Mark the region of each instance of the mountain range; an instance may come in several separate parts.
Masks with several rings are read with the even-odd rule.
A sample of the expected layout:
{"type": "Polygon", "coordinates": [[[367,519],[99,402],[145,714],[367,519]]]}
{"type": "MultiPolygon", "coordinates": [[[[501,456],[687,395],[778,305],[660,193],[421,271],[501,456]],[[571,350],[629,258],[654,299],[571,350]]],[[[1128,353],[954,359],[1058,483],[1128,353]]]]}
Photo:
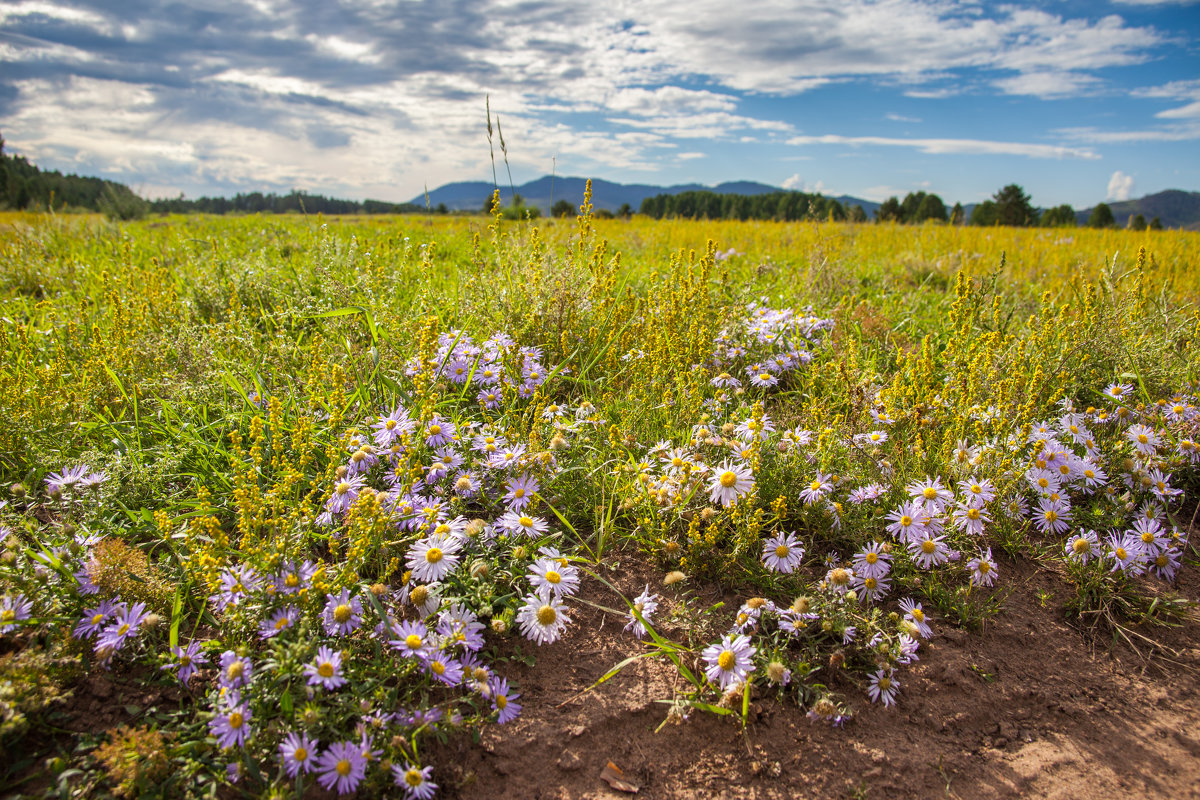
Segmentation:
{"type": "MultiPolygon", "coordinates": [[[[757,195],[787,191],[783,188],[750,181],[725,182],[712,187],[695,183],[664,186],[641,184],[623,184],[592,178],[592,203],[594,208],[615,212],[625,203],[636,212],[644,199],[661,194],[678,194],[690,191],[706,191],[721,194],[757,195]]],[[[537,207],[547,214],[554,203],[564,199],[577,207],[582,203],[587,179],[576,177],[543,177],[515,187],[516,193],[522,197],[526,205],[537,207]]],[[[442,203],[450,210],[480,210],[496,187],[486,181],[449,183],[429,192],[428,201],[432,208],[442,203]]],[[[847,196],[833,197],[848,209],[854,205],[861,205],[868,216],[872,217],[879,204],[864,199],[847,196]]],[[[512,187],[499,185],[502,203],[507,204],[511,201],[512,187]]],[[[411,201],[417,205],[426,206],[425,194],[411,201]]]]}

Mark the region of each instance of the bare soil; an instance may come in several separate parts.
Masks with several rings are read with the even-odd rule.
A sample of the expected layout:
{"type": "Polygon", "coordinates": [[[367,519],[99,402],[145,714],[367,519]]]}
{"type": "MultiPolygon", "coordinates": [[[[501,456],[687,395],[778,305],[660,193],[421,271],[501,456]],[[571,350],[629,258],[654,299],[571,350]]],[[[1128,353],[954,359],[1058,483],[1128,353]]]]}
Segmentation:
{"type": "MultiPolygon", "coordinates": [[[[610,681],[587,691],[603,673],[640,648],[619,618],[582,602],[574,603],[574,630],[560,642],[535,649],[535,666],[514,662],[501,669],[520,684],[524,714],[507,726],[488,726],[478,744],[465,736],[429,753],[444,796],[474,800],[486,798],[838,798],[847,797],[930,798],[1200,798],[1200,624],[1193,620],[1177,628],[1143,627],[1137,630],[1159,641],[1158,648],[1141,641],[1137,651],[1067,625],[1059,600],[1066,588],[1030,564],[1001,562],[1002,575],[1017,586],[1002,614],[977,635],[942,625],[920,651],[920,661],[898,674],[903,688],[896,708],[873,705],[851,675],[836,687],[855,704],[857,716],[841,730],[808,719],[796,706],[761,697],[744,731],[739,719],[694,712],[686,722],[662,726],[676,677],[673,665],[660,659],[639,660],[610,681]],[[613,790],[600,776],[610,761],[639,792],[613,790]]],[[[1194,566],[1185,567],[1176,590],[1193,601],[1200,593],[1194,566]]],[[[640,592],[648,574],[632,570],[616,583],[630,597],[640,592]]],[[[583,600],[616,608],[621,603],[610,591],[594,584],[583,600]]]]}

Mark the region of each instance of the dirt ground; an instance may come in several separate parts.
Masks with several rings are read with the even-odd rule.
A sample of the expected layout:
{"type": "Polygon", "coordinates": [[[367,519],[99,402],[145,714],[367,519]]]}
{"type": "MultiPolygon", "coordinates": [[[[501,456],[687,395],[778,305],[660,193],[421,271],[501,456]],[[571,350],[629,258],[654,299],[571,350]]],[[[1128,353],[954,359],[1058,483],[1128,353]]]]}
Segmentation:
{"type": "MultiPolygon", "coordinates": [[[[489,798],[901,798],[1173,798],[1200,798],[1200,622],[1176,628],[1144,627],[1163,647],[1114,647],[1067,624],[1057,601],[1039,602],[1039,591],[1063,593],[1052,575],[1021,564],[1001,563],[1002,573],[1017,586],[1001,614],[978,636],[942,625],[920,652],[920,661],[898,674],[903,691],[894,709],[873,705],[848,678],[836,687],[856,706],[857,716],[841,730],[808,720],[798,708],[765,698],[744,733],[738,719],[696,712],[685,723],[663,725],[674,677],[674,666],[657,658],[639,661],[608,682],[585,692],[604,672],[637,649],[631,635],[622,632],[624,620],[577,601],[572,632],[557,644],[536,648],[536,666],[511,663],[501,670],[520,684],[524,714],[507,726],[488,726],[477,745],[464,737],[429,753],[444,796],[474,800],[489,798]],[[614,791],[600,777],[610,760],[638,793],[614,791]]],[[[1177,591],[1192,600],[1200,595],[1195,567],[1185,567],[1177,591]]],[[[599,605],[619,606],[616,596],[594,586],[583,598],[599,605]]],[[[631,597],[640,591],[646,575],[629,575],[619,587],[631,597]]]]}

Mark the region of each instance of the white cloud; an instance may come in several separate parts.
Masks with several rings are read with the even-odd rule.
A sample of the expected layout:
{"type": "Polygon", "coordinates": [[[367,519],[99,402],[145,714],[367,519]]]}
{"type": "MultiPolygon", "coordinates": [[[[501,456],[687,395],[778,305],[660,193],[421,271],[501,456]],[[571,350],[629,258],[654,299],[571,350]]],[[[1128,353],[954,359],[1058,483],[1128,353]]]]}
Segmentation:
{"type": "Polygon", "coordinates": [[[1127,144],[1139,142],[1176,142],[1200,139],[1200,120],[1165,125],[1161,128],[1117,131],[1105,131],[1090,127],[1060,129],[1055,132],[1070,141],[1100,144],[1127,144]]]}
{"type": "Polygon", "coordinates": [[[823,181],[819,180],[813,183],[804,180],[800,174],[796,173],[791,176],[782,182],[782,188],[792,191],[800,191],[810,193],[819,193],[824,191],[825,185],[823,181]]]}
{"type": "Polygon", "coordinates": [[[894,113],[886,113],[885,119],[896,122],[913,123],[921,123],[923,119],[894,113]]]}
{"type": "Polygon", "coordinates": [[[1113,201],[1123,201],[1128,200],[1132,192],[1134,185],[1134,178],[1117,169],[1112,175],[1109,181],[1107,189],[1106,199],[1113,201]]]}
{"type": "Polygon", "coordinates": [[[684,152],[676,155],[676,159],[683,161],[706,158],[707,154],[700,152],[684,152]]]}
{"type": "Polygon", "coordinates": [[[1078,96],[1094,89],[1101,82],[1096,77],[1076,72],[1062,71],[1058,72],[1031,72],[993,81],[993,85],[1010,95],[1030,95],[1046,99],[1078,96]]]}
{"type": "Polygon", "coordinates": [[[929,154],[959,154],[1014,155],[1036,158],[1049,158],[1053,159],[1074,158],[1094,160],[1101,158],[1098,154],[1086,149],[1031,143],[1008,142],[968,139],[948,139],[930,138],[906,139],[871,136],[850,137],[837,135],[797,136],[787,140],[788,144],[799,146],[819,144],[841,144],[853,146],[881,146],[913,148],[929,154]]]}

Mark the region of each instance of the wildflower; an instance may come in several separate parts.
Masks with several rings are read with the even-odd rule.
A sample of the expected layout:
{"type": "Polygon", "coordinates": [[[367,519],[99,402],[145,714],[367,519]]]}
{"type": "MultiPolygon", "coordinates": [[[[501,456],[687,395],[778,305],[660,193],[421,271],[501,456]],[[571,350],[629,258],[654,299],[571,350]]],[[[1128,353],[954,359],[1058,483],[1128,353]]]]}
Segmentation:
{"type": "MultiPolygon", "coordinates": [[[[145,603],[136,603],[131,606],[122,606],[118,611],[112,623],[101,633],[96,646],[98,651],[118,651],[128,639],[137,635],[139,628],[149,615],[146,611],[145,603]]],[[[3,612],[0,610],[0,621],[3,621],[3,612]]]]}
{"type": "Polygon", "coordinates": [[[959,488],[967,498],[967,504],[980,508],[995,499],[996,495],[993,485],[986,479],[980,480],[973,477],[968,480],[963,481],[958,484],[959,488]]]}
{"type": "Polygon", "coordinates": [[[759,419],[751,417],[738,424],[734,429],[734,434],[744,441],[751,441],[761,439],[776,429],[769,416],[765,414],[759,419]]]}
{"type": "Polygon", "coordinates": [[[298,733],[291,731],[279,746],[280,758],[281,765],[288,776],[294,779],[300,774],[310,772],[314,767],[315,754],[318,747],[318,741],[311,739],[306,732],[298,733]]]}
{"type": "Polygon", "coordinates": [[[308,686],[320,686],[327,690],[333,690],[347,683],[347,679],[341,676],[342,655],[326,646],[321,646],[313,663],[304,665],[304,673],[308,678],[308,686]]]}
{"type": "Polygon", "coordinates": [[[888,440],[888,433],[882,429],[870,432],[854,435],[854,441],[862,444],[873,445],[880,445],[888,440]]]}
{"type": "Polygon", "coordinates": [[[1092,558],[1100,555],[1099,539],[1096,532],[1092,530],[1082,531],[1082,532],[1069,540],[1065,546],[1065,553],[1068,559],[1085,565],[1092,558]]]}
{"type": "Polygon", "coordinates": [[[73,634],[74,638],[82,639],[89,638],[100,632],[109,618],[115,616],[125,605],[118,601],[104,600],[99,606],[85,610],[74,629],[73,634]]]}
{"type": "Polygon", "coordinates": [[[890,591],[890,580],[885,576],[861,575],[855,574],[853,585],[855,591],[863,601],[877,602],[885,598],[890,591]]]}
{"type": "Polygon", "coordinates": [[[764,371],[752,375],[750,379],[750,383],[757,388],[768,388],[777,385],[779,381],[777,377],[769,372],[764,371]]]}
{"type": "Polygon", "coordinates": [[[973,586],[992,587],[998,572],[989,547],[986,553],[982,553],[968,562],[967,568],[971,572],[970,581],[973,586]]]}
{"type": "Polygon", "coordinates": [[[928,569],[946,563],[949,559],[949,547],[945,544],[944,536],[926,535],[916,540],[909,540],[908,547],[910,553],[921,568],[928,569]]]}
{"type": "Polygon", "coordinates": [[[540,517],[530,515],[515,511],[509,511],[497,521],[498,526],[513,536],[524,535],[529,538],[534,539],[544,535],[549,531],[548,523],[540,517]]]}
{"type": "Polygon", "coordinates": [[[22,594],[11,595],[5,594],[0,602],[0,635],[17,627],[16,623],[28,619],[32,612],[32,603],[22,594]]]}
{"type": "Polygon", "coordinates": [[[1093,489],[1102,487],[1107,484],[1108,477],[1104,470],[1097,464],[1086,461],[1080,465],[1079,473],[1087,489],[1093,489]]]}
{"type": "Polygon", "coordinates": [[[882,578],[890,572],[891,566],[890,562],[891,556],[881,542],[873,542],[863,550],[855,554],[852,565],[855,573],[862,577],[882,578]]]}
{"type": "Polygon", "coordinates": [[[510,511],[519,511],[524,509],[529,503],[532,497],[540,488],[538,481],[533,477],[523,473],[519,478],[510,478],[506,485],[506,492],[504,499],[510,511]]]}
{"type": "Polygon", "coordinates": [[[721,463],[714,472],[714,476],[709,487],[710,500],[715,503],[720,502],[724,508],[732,505],[742,496],[751,491],[755,483],[750,469],[742,464],[726,460],[721,463]]]}
{"type": "Polygon", "coordinates": [[[876,499],[886,493],[886,491],[883,486],[877,483],[871,483],[852,490],[848,497],[849,501],[855,504],[861,504],[876,499]]]}
{"type": "Polygon", "coordinates": [[[1069,528],[1072,514],[1070,505],[1064,500],[1051,500],[1043,497],[1039,502],[1039,508],[1033,515],[1034,524],[1045,534],[1060,534],[1069,528]]]}
{"type": "Polygon", "coordinates": [[[1181,556],[1180,551],[1173,547],[1169,547],[1160,551],[1149,559],[1149,570],[1157,577],[1167,581],[1173,581],[1180,564],[1181,556]]]}
{"type": "Polygon", "coordinates": [[[336,483],[333,491],[325,506],[326,510],[332,514],[339,514],[348,511],[357,499],[360,492],[365,486],[365,478],[361,475],[351,476],[347,474],[336,483]]]}
{"type": "Polygon", "coordinates": [[[740,386],[740,381],[727,372],[722,372],[710,381],[711,385],[718,388],[736,388],[740,386]]]}
{"type": "Polygon", "coordinates": [[[633,609],[629,614],[629,620],[624,630],[633,632],[639,639],[644,638],[647,633],[645,623],[649,623],[658,606],[658,594],[651,594],[647,583],[644,592],[633,600],[633,609]],[[636,615],[641,614],[641,619],[636,615]]]}
{"type": "Polygon", "coordinates": [[[252,731],[249,722],[252,716],[251,710],[247,704],[241,704],[235,692],[232,707],[219,711],[209,723],[210,732],[217,738],[217,744],[219,748],[244,747],[246,739],[251,735],[252,731]]]}
{"type": "Polygon", "coordinates": [[[900,609],[904,614],[904,619],[915,626],[919,635],[923,638],[928,638],[932,635],[932,631],[926,620],[926,615],[922,608],[922,604],[914,601],[910,597],[899,602],[900,609]]]}
{"type": "Polygon", "coordinates": [[[872,675],[868,693],[873,702],[882,702],[885,706],[891,706],[895,704],[895,697],[900,687],[899,683],[894,677],[894,669],[881,668],[872,675]]]}
{"type": "Polygon", "coordinates": [[[1157,436],[1153,429],[1141,424],[1133,424],[1125,432],[1125,436],[1134,446],[1138,453],[1148,456],[1152,456],[1156,454],[1159,441],[1157,436]]]}
{"type": "Polygon", "coordinates": [[[389,415],[380,419],[376,425],[374,436],[377,447],[386,448],[401,440],[404,435],[412,432],[415,428],[415,423],[404,408],[398,405],[389,415]]]}
{"type": "Polygon", "coordinates": [[[72,491],[84,477],[88,469],[87,464],[81,464],[74,467],[66,468],[59,473],[51,473],[44,479],[47,487],[47,492],[52,495],[60,495],[65,491],[72,491]]]}
{"type": "Polygon", "coordinates": [[[275,590],[284,594],[295,594],[308,587],[319,566],[314,562],[306,560],[298,568],[292,561],[284,562],[274,579],[275,590]]]}
{"type": "Polygon", "coordinates": [[[773,660],[767,665],[766,672],[766,676],[771,683],[781,686],[785,686],[789,684],[792,676],[791,670],[787,669],[785,665],[778,661],[773,660]]]}
{"type": "Polygon", "coordinates": [[[1108,539],[1109,555],[1114,563],[1110,571],[1119,571],[1133,575],[1141,575],[1145,570],[1145,564],[1149,560],[1141,540],[1134,534],[1128,533],[1112,532],[1108,539]]]}
{"type": "Polygon", "coordinates": [[[1113,400],[1119,403],[1124,401],[1127,396],[1132,392],[1132,386],[1129,384],[1112,383],[1104,390],[1103,394],[1113,400]]]}
{"type": "Polygon", "coordinates": [[[269,639],[294,626],[299,617],[299,609],[294,606],[287,606],[277,611],[270,617],[260,623],[259,633],[261,638],[269,639]]]}
{"type": "Polygon", "coordinates": [[[569,564],[546,558],[539,558],[530,567],[529,578],[536,594],[544,599],[552,596],[558,599],[575,594],[579,587],[579,578],[577,568],[569,564]]]}
{"type": "Polygon", "coordinates": [[[849,590],[855,576],[853,570],[835,565],[827,572],[823,583],[830,589],[836,593],[841,594],[849,590]]]}
{"type": "Polygon", "coordinates": [[[251,593],[259,588],[260,580],[256,571],[248,565],[241,565],[223,571],[220,575],[221,588],[214,598],[214,602],[219,610],[236,605],[251,593]]]}
{"type": "Polygon", "coordinates": [[[354,793],[365,775],[367,762],[357,745],[349,740],[332,744],[319,758],[316,765],[318,771],[318,781],[325,790],[336,790],[338,794],[354,793]]]}
{"type": "Polygon", "coordinates": [[[458,661],[446,657],[439,652],[435,652],[425,656],[422,660],[425,668],[436,679],[450,686],[456,686],[462,682],[464,674],[462,666],[458,661]]]}
{"type": "Polygon", "coordinates": [[[709,646],[702,653],[702,657],[707,664],[705,672],[710,681],[717,683],[722,690],[747,680],[749,673],[754,671],[752,657],[757,649],[750,645],[748,636],[727,634],[720,643],[709,646]]]}
{"type": "Polygon", "coordinates": [[[885,519],[890,523],[885,529],[899,540],[906,542],[918,541],[925,533],[927,516],[922,501],[912,501],[901,505],[898,509],[889,513],[885,519]]]}
{"type": "Polygon", "coordinates": [[[916,481],[906,486],[906,490],[913,500],[924,503],[939,513],[943,506],[953,499],[953,492],[942,485],[940,477],[928,477],[923,481],[916,481]]]}
{"type": "Polygon", "coordinates": [[[201,643],[193,640],[185,649],[177,646],[169,649],[174,657],[173,661],[161,667],[162,670],[171,669],[177,670],[177,678],[181,684],[186,684],[192,675],[206,662],[206,658],[200,651],[201,643]]]}
{"type": "Polygon", "coordinates": [[[392,770],[396,785],[404,789],[406,800],[427,800],[433,796],[439,786],[430,780],[433,769],[432,765],[422,768],[409,762],[406,766],[393,765],[392,770]]]}
{"type": "Polygon", "coordinates": [[[520,697],[519,693],[511,692],[508,686],[507,679],[498,677],[492,679],[488,686],[488,693],[491,699],[493,709],[498,712],[497,724],[505,724],[518,716],[522,708],[521,704],[514,702],[520,697]]]}
{"type": "Polygon", "coordinates": [[[452,441],[456,433],[456,427],[454,423],[447,420],[443,420],[440,415],[434,414],[424,431],[426,446],[432,448],[447,444],[452,441]]]}
{"type": "Polygon", "coordinates": [[[793,572],[805,555],[805,551],[795,533],[780,534],[767,540],[764,544],[762,559],[765,566],[773,571],[787,574],[793,572]]]}
{"type": "Polygon", "coordinates": [[[252,675],[253,665],[249,658],[240,657],[234,650],[228,650],[221,654],[220,663],[221,672],[218,681],[221,686],[228,689],[238,689],[249,684],[252,675]]]}
{"type": "Polygon", "coordinates": [[[952,515],[953,524],[966,534],[976,536],[982,535],[984,524],[991,521],[986,509],[973,505],[957,502],[952,515]]]}
{"type": "Polygon", "coordinates": [[[819,502],[834,489],[830,476],[818,471],[816,476],[804,490],[799,495],[801,500],[805,503],[810,505],[819,502]]]}
{"type": "Polygon", "coordinates": [[[325,631],[330,635],[348,635],[359,627],[363,621],[361,600],[357,597],[351,598],[348,589],[343,588],[339,596],[327,594],[327,604],[323,613],[325,631]]]}
{"type": "Polygon", "coordinates": [[[400,623],[395,631],[395,637],[389,640],[389,645],[400,652],[404,657],[423,658],[433,650],[433,644],[429,639],[429,632],[424,623],[405,621],[400,623]]]}
{"type": "Polygon", "coordinates": [[[526,597],[524,606],[518,611],[516,618],[520,625],[523,635],[541,645],[555,642],[562,636],[565,627],[571,621],[561,600],[554,598],[543,599],[534,594],[526,597]]]}
{"type": "Polygon", "coordinates": [[[409,551],[407,557],[407,564],[415,579],[424,582],[441,581],[457,567],[459,562],[458,552],[461,547],[461,541],[432,536],[418,541],[409,551]]]}

